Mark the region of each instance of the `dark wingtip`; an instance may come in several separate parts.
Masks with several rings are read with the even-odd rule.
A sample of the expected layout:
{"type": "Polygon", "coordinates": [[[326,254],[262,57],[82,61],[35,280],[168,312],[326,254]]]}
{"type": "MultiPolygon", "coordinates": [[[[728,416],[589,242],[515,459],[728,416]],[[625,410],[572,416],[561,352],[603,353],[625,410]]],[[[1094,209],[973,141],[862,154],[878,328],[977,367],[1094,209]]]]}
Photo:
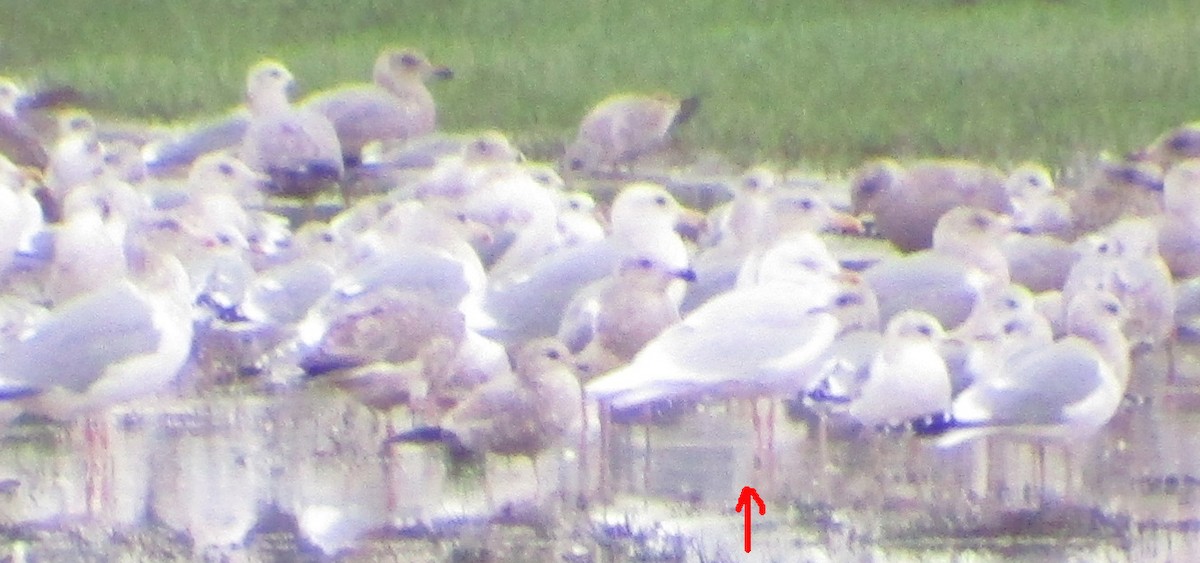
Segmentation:
{"type": "Polygon", "coordinates": [[[437,426],[430,426],[426,427],[419,427],[388,437],[382,445],[385,452],[390,445],[398,443],[416,443],[420,444],[441,443],[447,447],[452,459],[460,460],[473,458],[473,452],[466,447],[458,436],[453,432],[437,426]]]}
{"type": "Polygon", "coordinates": [[[434,426],[418,427],[389,437],[385,440],[384,444],[403,443],[425,443],[444,442],[457,439],[455,434],[440,427],[434,426]]]}
{"type": "Polygon", "coordinates": [[[362,363],[354,359],[343,356],[329,355],[319,353],[302,359],[299,363],[299,367],[304,370],[307,377],[319,377],[333,372],[356,367],[362,363]]]}
{"type": "Polygon", "coordinates": [[[307,173],[312,178],[334,182],[340,180],[343,174],[343,168],[337,164],[329,162],[319,161],[308,164],[307,173]]]}
{"type": "Polygon", "coordinates": [[[691,96],[680,101],[679,108],[672,122],[671,128],[677,127],[689,121],[700,107],[700,96],[691,96]]]}
{"type": "Polygon", "coordinates": [[[947,412],[941,412],[910,421],[910,427],[916,435],[923,436],[935,436],[943,434],[955,428],[961,427],[956,422],[952,414],[947,412]]]}
{"type": "Polygon", "coordinates": [[[26,387],[16,386],[14,387],[0,387],[0,401],[18,400],[36,395],[41,392],[39,389],[32,387],[26,387]]]}

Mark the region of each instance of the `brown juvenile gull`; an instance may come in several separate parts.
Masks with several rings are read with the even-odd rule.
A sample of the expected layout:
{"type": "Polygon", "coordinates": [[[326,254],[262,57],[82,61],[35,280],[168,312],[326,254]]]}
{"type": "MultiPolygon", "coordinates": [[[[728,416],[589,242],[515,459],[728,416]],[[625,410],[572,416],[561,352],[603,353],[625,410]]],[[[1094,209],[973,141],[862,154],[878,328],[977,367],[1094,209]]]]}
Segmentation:
{"type": "MultiPolygon", "coordinates": [[[[436,426],[421,427],[387,438],[385,445],[400,442],[419,443],[440,442],[446,444],[453,454],[462,455],[473,452],[529,457],[537,475],[536,458],[546,450],[566,443],[570,437],[575,436],[581,424],[581,388],[571,366],[571,357],[565,346],[553,339],[536,339],[524,345],[516,356],[515,377],[496,379],[482,386],[442,418],[436,426]]],[[[485,475],[484,484],[490,501],[490,487],[485,475]]]]}
{"type": "Polygon", "coordinates": [[[967,161],[953,160],[932,160],[920,161],[904,166],[892,159],[880,159],[866,164],[858,171],[852,181],[851,190],[853,212],[857,215],[873,213],[878,233],[904,251],[911,251],[929,248],[933,242],[933,232],[939,218],[946,212],[958,206],[973,206],[999,213],[1008,213],[1011,208],[1005,189],[1003,176],[997,169],[967,161]]]}
{"type": "Polygon", "coordinates": [[[562,159],[564,169],[574,172],[615,172],[619,166],[627,166],[643,156],[658,151],[666,146],[674,128],[688,121],[699,107],[699,99],[695,97],[681,99],[668,95],[617,94],[605,99],[592,108],[582,120],[576,139],[567,149],[562,159]]]}
{"type": "Polygon", "coordinates": [[[373,83],[348,85],[315,94],[304,101],[301,106],[324,115],[336,129],[344,159],[351,164],[359,162],[362,146],[377,140],[410,140],[433,132],[437,125],[437,115],[434,100],[426,85],[427,80],[453,78],[453,70],[444,66],[434,66],[422,53],[406,48],[387,48],[378,55],[373,69],[373,83]]]}

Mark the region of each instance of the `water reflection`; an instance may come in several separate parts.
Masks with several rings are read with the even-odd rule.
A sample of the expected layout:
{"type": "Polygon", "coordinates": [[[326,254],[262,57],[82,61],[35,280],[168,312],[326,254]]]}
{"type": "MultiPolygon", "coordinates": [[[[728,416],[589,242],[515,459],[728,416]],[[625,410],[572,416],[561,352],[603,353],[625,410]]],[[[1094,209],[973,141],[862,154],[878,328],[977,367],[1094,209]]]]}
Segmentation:
{"type": "Polygon", "coordinates": [[[195,559],[319,558],[340,553],[343,560],[471,560],[475,558],[585,561],[742,559],[741,517],[731,510],[741,486],[754,485],[767,500],[768,514],[754,521],[754,558],[827,559],[966,554],[985,559],[1009,557],[1159,560],[1181,557],[1199,550],[1197,504],[1200,487],[1200,392],[1178,388],[1125,407],[1101,435],[1074,449],[993,439],[943,451],[905,434],[882,435],[778,415],[773,460],[756,451],[749,409],[741,403],[707,405],[666,426],[619,428],[611,455],[603,461],[595,450],[543,456],[535,466],[525,458],[490,458],[482,465],[452,464],[438,447],[402,444],[381,455],[380,444],[388,429],[410,423],[406,412],[388,420],[327,388],[267,395],[225,390],[200,398],[128,405],[67,427],[22,422],[5,429],[0,454],[0,558],[51,560],[70,554],[195,559]],[[612,464],[611,503],[597,503],[598,463],[612,464]]]}

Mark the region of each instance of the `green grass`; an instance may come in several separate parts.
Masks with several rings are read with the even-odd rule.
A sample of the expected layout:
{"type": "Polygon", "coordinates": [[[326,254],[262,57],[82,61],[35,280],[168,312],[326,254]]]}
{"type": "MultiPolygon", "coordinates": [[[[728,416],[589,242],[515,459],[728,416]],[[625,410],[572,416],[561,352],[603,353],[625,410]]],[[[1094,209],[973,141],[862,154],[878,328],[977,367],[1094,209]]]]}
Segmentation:
{"type": "Polygon", "coordinates": [[[249,0],[110,0],[43,0],[6,6],[0,25],[0,71],[21,77],[50,79],[75,85],[92,95],[97,114],[159,120],[186,118],[224,110],[240,101],[245,67],[263,55],[286,61],[307,91],[367,77],[375,52],[385,44],[414,44],[457,71],[456,80],[434,86],[446,130],[497,128],[544,152],[568,137],[588,106],[614,91],[659,90],[704,96],[702,111],[681,133],[686,146],[723,152],[742,164],[762,159],[844,169],[876,153],[904,156],[958,155],[1005,163],[1029,158],[1060,163],[1080,151],[1125,151],[1144,144],[1172,125],[1200,118],[1200,3],[1193,0],[976,0],[849,0],[767,1],[534,0],[522,3],[483,1],[283,0],[272,3],[249,0]]]}

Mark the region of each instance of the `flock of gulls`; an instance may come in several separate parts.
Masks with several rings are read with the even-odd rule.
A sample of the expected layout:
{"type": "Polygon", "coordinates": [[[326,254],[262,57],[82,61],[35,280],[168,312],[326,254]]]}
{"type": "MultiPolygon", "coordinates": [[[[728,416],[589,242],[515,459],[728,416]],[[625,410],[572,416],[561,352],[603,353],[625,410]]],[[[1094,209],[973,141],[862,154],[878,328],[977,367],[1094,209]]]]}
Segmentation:
{"type": "Polygon", "coordinates": [[[258,377],[305,386],[333,385],[382,413],[404,405],[411,413],[412,426],[392,429],[386,442],[442,442],[455,449],[530,456],[576,445],[596,411],[603,446],[612,421],[652,422],[662,411],[715,401],[800,399],[809,408],[874,429],[905,425],[943,445],[995,433],[1077,441],[1105,426],[1124,400],[1138,354],[1169,353],[1175,339],[1194,334],[1188,323],[1197,293],[1188,282],[1200,273],[1200,159],[1200,126],[1182,126],[1126,158],[1099,160],[1059,178],[1037,163],[1007,169],[961,160],[872,160],[844,178],[786,173],[765,165],[711,181],[712,208],[690,209],[671,182],[645,181],[638,166],[671,146],[673,131],[699,109],[697,99],[620,93],[593,107],[557,163],[529,163],[501,132],[440,133],[429,82],[453,74],[411,49],[385,49],[367,81],[290,100],[294,77],[279,61],[262,61],[248,70],[244,107],[202,123],[165,127],[102,124],[52,94],[23,91],[13,80],[0,82],[0,405],[7,420],[24,413],[64,420],[87,418],[117,404],[197,391],[197,382],[258,377]],[[587,189],[599,181],[618,186],[610,199],[587,189]],[[337,206],[321,218],[322,200],[337,206]]]}

